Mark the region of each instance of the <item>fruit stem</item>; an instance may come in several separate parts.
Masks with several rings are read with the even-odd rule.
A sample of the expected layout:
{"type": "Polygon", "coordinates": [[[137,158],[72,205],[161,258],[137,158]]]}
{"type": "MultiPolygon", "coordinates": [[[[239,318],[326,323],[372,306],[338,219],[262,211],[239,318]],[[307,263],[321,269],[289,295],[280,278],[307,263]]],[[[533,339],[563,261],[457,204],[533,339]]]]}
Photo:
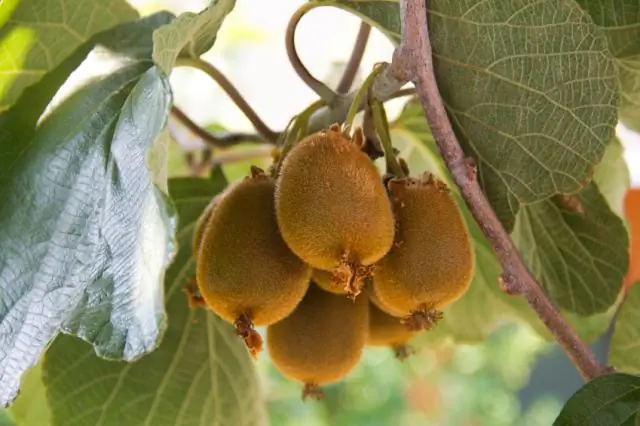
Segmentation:
{"type": "Polygon", "coordinates": [[[352,85],[358,72],[369,37],[371,30],[371,26],[362,20],[352,52],[344,72],[336,90],[340,95],[348,92],[352,85]]]}
{"type": "Polygon", "coordinates": [[[255,111],[248,103],[232,83],[228,80],[224,74],[211,64],[199,58],[187,57],[182,58],[178,58],[175,66],[178,67],[184,66],[198,69],[206,74],[219,84],[219,85],[237,106],[251,122],[258,133],[269,142],[274,143],[278,138],[279,134],[268,127],[255,111]]]}
{"type": "Polygon", "coordinates": [[[586,381],[610,372],[614,370],[600,365],[590,348],[579,336],[558,310],[524,263],[515,245],[495,213],[480,186],[477,178],[475,162],[465,155],[455,135],[435,78],[428,24],[426,0],[400,0],[402,32],[402,41],[394,53],[392,67],[397,79],[414,83],[428,123],[441,154],[469,209],[491,245],[502,266],[502,278],[506,292],[510,294],[521,294],[547,327],[586,381]]]}
{"type": "Polygon", "coordinates": [[[316,94],[330,106],[337,100],[338,94],[313,76],[303,64],[298,55],[295,45],[295,34],[298,23],[305,14],[311,10],[324,5],[319,2],[307,2],[298,8],[293,14],[290,19],[286,29],[285,40],[285,46],[290,63],[298,75],[309,88],[313,90],[316,94]]]}
{"type": "Polygon", "coordinates": [[[385,154],[385,160],[391,172],[396,176],[401,178],[406,176],[403,169],[399,163],[393,149],[391,138],[389,133],[388,122],[385,109],[383,103],[379,100],[374,98],[370,100],[371,106],[373,113],[373,118],[377,132],[385,154]]]}
{"type": "Polygon", "coordinates": [[[343,128],[347,129],[352,126],[355,117],[358,112],[362,107],[365,95],[369,90],[373,84],[376,78],[384,68],[381,64],[375,64],[371,73],[367,77],[361,86],[356,93],[352,101],[346,117],[343,124],[343,128]]]}

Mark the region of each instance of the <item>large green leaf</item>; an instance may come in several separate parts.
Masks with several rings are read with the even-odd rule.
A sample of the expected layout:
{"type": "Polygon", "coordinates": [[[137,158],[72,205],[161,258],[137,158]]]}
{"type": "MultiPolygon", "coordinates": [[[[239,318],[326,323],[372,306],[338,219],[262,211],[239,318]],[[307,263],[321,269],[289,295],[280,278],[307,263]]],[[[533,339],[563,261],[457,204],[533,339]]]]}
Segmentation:
{"type": "Polygon", "coordinates": [[[636,130],[640,130],[640,2],[636,0],[617,0],[613,2],[606,0],[576,0],[591,16],[596,24],[601,27],[608,40],[611,52],[615,57],[618,66],[621,96],[620,113],[621,120],[628,126],[636,130]]]}
{"type": "Polygon", "coordinates": [[[185,294],[181,291],[194,273],[195,262],[191,252],[191,240],[196,220],[207,204],[224,186],[224,182],[205,179],[179,178],[170,181],[169,188],[180,218],[178,241],[180,248],[175,261],[168,270],[165,283],[169,324],[162,343],[156,351],[133,364],[105,361],[96,357],[90,346],[73,337],[60,336],[46,354],[45,365],[47,393],[53,412],[54,425],[94,426],[107,425],[152,425],[156,426],[203,425],[222,425],[245,426],[266,424],[267,418],[252,360],[241,339],[236,336],[233,327],[213,314],[202,309],[189,309],[185,294]]]}
{"type": "Polygon", "coordinates": [[[595,379],[585,385],[570,398],[553,424],[555,426],[602,426],[607,425],[632,426],[637,425],[636,421],[640,407],[640,377],[623,374],[610,374],[595,379]]]}
{"type": "Polygon", "coordinates": [[[614,304],[621,289],[623,279],[628,268],[628,236],[621,218],[612,211],[594,183],[590,183],[567,201],[552,199],[521,207],[511,236],[518,247],[527,266],[542,285],[551,298],[563,309],[582,315],[588,315],[606,311],[614,304]]]}
{"type": "Polygon", "coordinates": [[[75,54],[36,84],[27,88],[18,102],[0,116],[0,232],[0,300],[0,404],[7,404],[15,397],[21,376],[25,370],[35,364],[41,353],[58,332],[73,333],[94,344],[95,351],[104,357],[134,360],[156,347],[165,327],[164,301],[161,287],[165,269],[172,257],[175,220],[165,195],[151,183],[151,173],[146,166],[147,150],[165,125],[171,102],[171,94],[168,79],[151,61],[152,31],[173,17],[163,12],[136,23],[125,24],[97,37],[98,44],[76,73],[86,68],[102,71],[108,62],[110,73],[92,79],[67,97],[35,127],[36,121],[49,100],[77,60],[75,54]]]}
{"type": "MultiPolygon", "coordinates": [[[[542,0],[487,1],[465,0],[457,1],[436,0],[428,2],[430,30],[437,81],[455,130],[467,154],[475,156],[481,182],[498,216],[510,231],[520,205],[541,201],[557,193],[573,193],[581,189],[581,181],[588,177],[614,135],[617,114],[618,98],[615,66],[605,38],[585,12],[574,1],[542,0]]],[[[328,1],[324,3],[366,15],[396,43],[398,39],[399,21],[397,2],[381,1],[328,1]]]]}
{"type": "Polygon", "coordinates": [[[640,284],[636,284],[630,289],[629,293],[616,318],[615,329],[613,334],[609,356],[609,362],[615,367],[620,370],[640,375],[640,284]]]}
{"type": "Polygon", "coordinates": [[[0,111],[6,109],[16,101],[27,86],[35,83],[70,56],[74,51],[96,34],[124,22],[136,19],[139,14],[124,0],[113,0],[106,2],[97,0],[89,1],[59,0],[4,0],[0,5],[0,111]]]}
{"type": "Polygon", "coordinates": [[[211,4],[205,9],[197,14],[189,12],[181,14],[174,22],[154,32],[154,48],[153,57],[166,73],[170,72],[177,58],[181,56],[190,57],[198,57],[210,49],[215,41],[218,32],[225,18],[232,10],[235,5],[235,0],[211,0],[211,4]]]}
{"type": "Polygon", "coordinates": [[[46,397],[42,376],[43,369],[40,361],[36,366],[27,372],[23,377],[20,394],[9,410],[15,422],[19,425],[49,426],[51,423],[51,414],[46,397]]]}
{"type": "Polygon", "coordinates": [[[627,190],[630,185],[630,175],[628,167],[624,157],[624,148],[617,136],[607,148],[601,162],[595,167],[593,179],[612,210],[620,217],[624,217],[624,202],[627,190]]]}

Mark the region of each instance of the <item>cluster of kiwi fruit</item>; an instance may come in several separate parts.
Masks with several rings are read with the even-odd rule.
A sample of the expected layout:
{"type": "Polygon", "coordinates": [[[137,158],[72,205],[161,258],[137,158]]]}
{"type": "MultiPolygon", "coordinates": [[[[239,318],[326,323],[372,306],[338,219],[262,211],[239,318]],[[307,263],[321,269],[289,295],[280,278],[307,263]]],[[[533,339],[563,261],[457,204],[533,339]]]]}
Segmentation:
{"type": "Polygon", "coordinates": [[[341,380],[356,366],[366,345],[392,347],[401,359],[409,353],[408,341],[420,331],[431,328],[442,316],[442,309],[460,297],[468,287],[474,271],[473,253],[466,226],[454,199],[445,184],[427,172],[418,177],[381,175],[373,161],[364,151],[364,139],[359,128],[350,137],[349,130],[334,124],[299,141],[267,171],[252,167],[250,176],[233,184],[211,201],[195,226],[193,250],[197,260],[196,281],[199,295],[191,288],[190,301],[211,310],[234,326],[254,358],[262,350],[263,339],[253,326],[266,326],[266,346],[276,368],[284,375],[304,384],[303,397],[322,397],[321,386],[341,380]]]}

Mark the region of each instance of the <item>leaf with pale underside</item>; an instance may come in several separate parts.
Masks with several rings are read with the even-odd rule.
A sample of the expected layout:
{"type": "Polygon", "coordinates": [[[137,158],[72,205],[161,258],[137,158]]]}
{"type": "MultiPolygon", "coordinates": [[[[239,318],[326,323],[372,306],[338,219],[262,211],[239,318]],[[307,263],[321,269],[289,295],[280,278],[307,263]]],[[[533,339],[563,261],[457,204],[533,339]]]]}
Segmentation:
{"type": "Polygon", "coordinates": [[[20,96],[25,88],[37,82],[71,55],[94,35],[122,23],[136,19],[139,14],[124,0],[111,0],[106,2],[98,0],[87,1],[61,0],[5,0],[0,3],[0,111],[10,107],[20,96]]]}
{"type": "MultiPolygon", "coordinates": [[[[543,201],[555,193],[575,193],[603,156],[606,146],[613,139],[617,117],[618,97],[615,65],[604,36],[578,4],[571,1],[543,0],[536,1],[470,0],[460,1],[436,0],[428,2],[430,31],[436,78],[455,131],[466,153],[475,157],[481,184],[498,216],[508,230],[512,229],[520,205],[543,201]]],[[[398,3],[393,1],[327,1],[322,3],[365,15],[397,44],[400,34],[398,3]]]]}
{"type": "Polygon", "coordinates": [[[170,24],[159,29],[153,34],[154,46],[153,58],[166,73],[170,73],[178,57],[198,57],[207,51],[213,46],[218,32],[226,16],[231,12],[235,5],[235,0],[211,0],[210,5],[199,13],[186,12],[182,14],[170,24]]]}
{"type": "Polygon", "coordinates": [[[104,361],[95,356],[90,346],[75,338],[64,336],[59,337],[47,353],[45,364],[47,394],[53,413],[53,426],[151,425],[155,426],[208,425],[258,426],[267,424],[267,417],[254,366],[242,340],[236,335],[233,327],[212,313],[200,308],[188,308],[186,295],[182,291],[195,272],[195,261],[191,252],[191,240],[196,221],[206,205],[226,184],[223,175],[218,174],[215,179],[178,178],[170,180],[169,189],[179,214],[178,242],[180,249],[174,262],[167,272],[165,284],[169,324],[163,340],[158,349],[140,361],[132,364],[104,361]]]}
{"type": "Polygon", "coordinates": [[[165,269],[173,256],[174,212],[165,195],[151,182],[153,171],[147,168],[147,151],[165,125],[172,99],[168,78],[151,61],[152,31],[172,19],[170,14],[160,13],[137,22],[124,24],[98,35],[37,83],[27,88],[18,102],[0,116],[0,232],[0,300],[0,404],[5,405],[15,398],[23,372],[36,363],[41,353],[60,331],[77,335],[92,343],[99,356],[132,361],[156,348],[165,327],[164,299],[161,287],[165,269]],[[58,88],[90,50],[89,56],[73,74],[94,70],[98,74],[67,94],[45,117],[39,117],[58,88]]]}
{"type": "Polygon", "coordinates": [[[640,374],[640,285],[631,286],[629,292],[616,318],[615,328],[611,343],[609,357],[609,361],[613,366],[621,371],[637,374],[640,374]]]}

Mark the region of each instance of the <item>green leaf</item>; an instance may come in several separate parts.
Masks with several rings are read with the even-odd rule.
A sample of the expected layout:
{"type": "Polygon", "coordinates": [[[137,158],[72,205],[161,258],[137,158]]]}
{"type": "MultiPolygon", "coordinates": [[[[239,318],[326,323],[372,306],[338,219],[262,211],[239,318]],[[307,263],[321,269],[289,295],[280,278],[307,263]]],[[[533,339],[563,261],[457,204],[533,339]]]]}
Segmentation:
{"type": "MultiPolygon", "coordinates": [[[[8,411],[4,410],[0,410],[0,426],[17,426],[16,424],[11,417],[8,411]]],[[[41,426],[45,426],[47,425],[43,425],[41,426]]]]}
{"type": "Polygon", "coordinates": [[[620,370],[632,373],[640,374],[640,284],[632,286],[616,318],[614,334],[613,334],[609,356],[609,362],[615,367],[620,370]]]}
{"type": "Polygon", "coordinates": [[[634,426],[636,417],[640,408],[640,377],[624,374],[609,374],[595,379],[585,385],[570,398],[555,421],[553,426],[596,426],[609,425],[634,426]]]}
{"type": "Polygon", "coordinates": [[[51,414],[46,397],[45,389],[42,376],[43,367],[40,361],[36,366],[27,372],[23,377],[20,394],[9,410],[18,425],[50,426],[51,422],[51,414]]]}
{"type": "Polygon", "coordinates": [[[616,59],[619,75],[619,80],[621,96],[620,111],[620,118],[623,123],[636,131],[640,130],[640,2],[636,0],[619,0],[612,2],[605,0],[576,0],[591,16],[594,22],[600,27],[607,38],[611,52],[616,59]]]}
{"type": "MultiPolygon", "coordinates": [[[[479,3],[475,0],[455,1],[435,0],[429,2],[429,22],[437,81],[455,130],[466,153],[475,157],[481,183],[499,217],[508,230],[512,228],[520,205],[542,201],[557,193],[575,193],[603,156],[606,146],[614,136],[617,119],[618,96],[615,65],[605,38],[585,12],[573,1],[540,0],[533,3],[529,0],[490,0],[479,3]]],[[[399,26],[397,2],[384,1],[329,1],[325,4],[365,14],[387,33],[396,32],[390,39],[397,42],[399,26]]]]}
{"type": "Polygon", "coordinates": [[[153,35],[154,45],[153,58],[168,75],[179,57],[198,57],[207,51],[213,46],[218,32],[226,16],[231,12],[235,5],[235,0],[211,0],[210,5],[198,14],[187,12],[182,14],[170,24],[157,30],[153,35]]]}
{"type": "Polygon", "coordinates": [[[624,217],[624,201],[627,190],[630,185],[630,176],[628,167],[624,157],[624,147],[616,136],[606,149],[601,163],[596,166],[594,170],[593,181],[597,186],[607,201],[611,209],[620,217],[624,217]]]}
{"type": "Polygon", "coordinates": [[[552,299],[561,308],[584,316],[606,311],[615,303],[628,267],[628,236],[622,220],[612,211],[594,183],[589,183],[577,194],[563,200],[556,198],[521,207],[511,236],[522,255],[525,263],[552,299]]]}
{"type": "Polygon", "coordinates": [[[172,18],[163,12],[136,23],[124,24],[100,36],[98,45],[76,73],[82,73],[84,68],[104,71],[106,59],[111,73],[94,78],[68,96],[35,127],[35,121],[66,73],[77,58],[73,57],[26,91],[15,105],[0,116],[0,196],[4,201],[0,206],[0,295],[0,393],[0,404],[5,405],[15,397],[22,374],[37,361],[41,353],[58,332],[73,333],[92,343],[99,356],[134,360],[155,348],[165,328],[164,300],[161,287],[165,269],[173,256],[174,214],[165,196],[151,181],[151,173],[145,165],[147,151],[165,125],[172,99],[168,78],[151,62],[152,30],[172,18]]]}
{"type": "Polygon", "coordinates": [[[191,240],[196,220],[207,204],[226,184],[223,177],[217,180],[186,178],[170,179],[169,188],[180,218],[178,241],[180,248],[175,261],[168,270],[165,283],[169,324],[162,343],[156,351],[132,364],[104,361],[95,356],[90,346],[74,338],[60,335],[46,354],[45,365],[47,393],[53,412],[54,425],[94,426],[107,425],[152,425],[156,426],[207,425],[211,424],[241,426],[266,424],[267,418],[253,361],[232,326],[204,309],[189,309],[185,294],[181,291],[194,273],[195,262],[191,252],[191,240]]]}
{"type": "Polygon", "coordinates": [[[4,0],[0,6],[0,83],[0,111],[4,110],[16,102],[26,87],[35,83],[60,64],[77,49],[94,35],[124,22],[136,19],[139,14],[124,0],[99,1],[47,0],[4,0]]]}

